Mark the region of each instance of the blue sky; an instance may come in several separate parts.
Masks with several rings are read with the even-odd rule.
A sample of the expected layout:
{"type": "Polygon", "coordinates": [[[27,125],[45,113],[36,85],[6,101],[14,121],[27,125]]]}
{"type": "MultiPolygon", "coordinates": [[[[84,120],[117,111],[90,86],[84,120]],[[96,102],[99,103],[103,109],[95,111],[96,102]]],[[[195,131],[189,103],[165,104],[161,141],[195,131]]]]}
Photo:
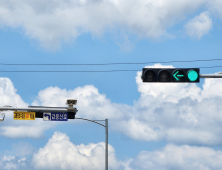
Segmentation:
{"type": "MultiPolygon", "coordinates": [[[[150,169],[164,169],[168,170],[179,169],[222,169],[221,156],[222,145],[221,132],[222,119],[221,115],[222,79],[202,79],[196,84],[172,84],[142,83],[140,78],[142,67],[167,67],[188,68],[195,67],[200,68],[200,74],[216,73],[221,71],[222,61],[163,63],[170,61],[181,61],[221,59],[222,19],[221,7],[222,3],[218,0],[179,1],[173,0],[97,0],[89,1],[85,0],[51,1],[12,1],[0,1],[0,95],[0,106],[9,105],[16,107],[26,107],[30,105],[51,106],[66,106],[66,99],[71,98],[78,100],[76,107],[79,111],[76,116],[95,120],[109,118],[109,169],[141,170],[150,169]],[[126,72],[95,73],[91,72],[67,73],[57,73],[5,72],[6,71],[96,71],[119,70],[138,70],[126,72]],[[4,65],[8,64],[100,64],[102,63],[143,63],[145,64],[87,66],[87,65],[58,66],[52,65],[29,66],[21,65],[4,65]],[[221,66],[213,68],[201,68],[201,67],[221,66]]],[[[13,120],[13,112],[4,112],[6,116],[5,120],[0,123],[0,168],[9,169],[104,169],[104,153],[105,131],[104,127],[92,123],[79,120],[70,120],[66,122],[45,122],[41,119],[30,121],[13,120]]]]}

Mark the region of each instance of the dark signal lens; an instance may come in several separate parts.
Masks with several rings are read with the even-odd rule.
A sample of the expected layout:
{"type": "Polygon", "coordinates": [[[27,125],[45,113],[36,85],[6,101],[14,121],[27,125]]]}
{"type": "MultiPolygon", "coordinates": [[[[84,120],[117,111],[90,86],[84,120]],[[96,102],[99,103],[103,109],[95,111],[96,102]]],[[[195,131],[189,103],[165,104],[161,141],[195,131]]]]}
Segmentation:
{"type": "Polygon", "coordinates": [[[144,80],[143,78],[144,82],[155,82],[156,80],[156,73],[152,70],[147,70],[146,72],[145,70],[144,76],[144,80]]]}
{"type": "Polygon", "coordinates": [[[162,70],[159,72],[159,76],[157,77],[159,77],[159,81],[162,82],[170,82],[171,81],[170,74],[167,70],[162,70]]]}

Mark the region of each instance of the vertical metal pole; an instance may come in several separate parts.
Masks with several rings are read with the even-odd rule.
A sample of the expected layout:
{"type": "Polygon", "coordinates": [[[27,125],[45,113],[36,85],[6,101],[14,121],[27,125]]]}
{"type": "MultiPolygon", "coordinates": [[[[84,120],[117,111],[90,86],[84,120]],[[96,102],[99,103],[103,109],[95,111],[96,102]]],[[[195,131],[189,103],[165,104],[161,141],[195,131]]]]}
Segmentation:
{"type": "Polygon", "coordinates": [[[105,123],[106,127],[104,128],[106,128],[105,132],[106,134],[106,138],[105,151],[105,170],[108,170],[108,119],[105,119],[105,123]]]}

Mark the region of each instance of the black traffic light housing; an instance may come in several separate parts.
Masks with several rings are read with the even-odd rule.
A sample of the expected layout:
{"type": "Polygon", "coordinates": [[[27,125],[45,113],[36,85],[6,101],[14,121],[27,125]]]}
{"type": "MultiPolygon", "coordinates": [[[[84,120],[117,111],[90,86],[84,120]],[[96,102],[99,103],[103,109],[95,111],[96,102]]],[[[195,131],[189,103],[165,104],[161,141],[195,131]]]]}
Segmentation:
{"type": "Polygon", "coordinates": [[[187,83],[187,82],[191,83],[195,83],[199,82],[199,68],[180,68],[182,69],[176,68],[143,68],[142,73],[142,77],[143,82],[147,82],[170,83],[187,83]]]}

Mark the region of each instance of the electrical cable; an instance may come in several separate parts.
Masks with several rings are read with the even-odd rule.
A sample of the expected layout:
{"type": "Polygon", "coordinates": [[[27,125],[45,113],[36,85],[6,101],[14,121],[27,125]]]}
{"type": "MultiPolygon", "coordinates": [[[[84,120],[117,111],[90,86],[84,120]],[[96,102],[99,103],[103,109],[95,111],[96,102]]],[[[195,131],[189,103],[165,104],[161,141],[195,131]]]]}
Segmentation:
{"type": "MultiPolygon", "coordinates": [[[[107,70],[93,71],[95,70],[87,71],[28,71],[30,70],[24,71],[15,71],[17,70],[13,71],[6,71],[0,70],[0,72],[34,72],[32,73],[38,72],[42,73],[43,72],[64,72],[66,73],[71,72],[69,73],[74,72],[87,72],[85,73],[92,72],[90,73],[96,72],[94,73],[103,72],[128,72],[133,71],[131,72],[139,71],[141,70],[107,70]]],[[[211,67],[195,67],[198,68],[207,68],[205,69],[211,68],[215,68],[222,67],[222,66],[213,66],[211,67]]]]}
{"type": "Polygon", "coordinates": [[[170,61],[154,62],[149,62],[133,63],[103,63],[97,64],[99,63],[95,64],[16,64],[4,63],[0,63],[0,65],[25,65],[23,66],[28,65],[42,65],[40,66],[47,65],[58,65],[56,66],[63,65],[81,65],[79,66],[85,65],[89,66],[90,65],[131,65],[136,64],[134,65],[139,64],[147,64],[162,63],[178,63],[182,62],[180,63],[185,62],[205,62],[209,61],[207,62],[212,61],[222,61],[222,59],[209,59],[207,60],[195,60],[179,61],[170,61]]]}
{"type": "Polygon", "coordinates": [[[1,70],[0,72],[66,72],[64,73],[73,72],[92,72],[90,73],[97,72],[95,73],[100,72],[120,72],[135,71],[140,71],[138,70],[114,70],[100,71],[3,71],[1,70]]]}

